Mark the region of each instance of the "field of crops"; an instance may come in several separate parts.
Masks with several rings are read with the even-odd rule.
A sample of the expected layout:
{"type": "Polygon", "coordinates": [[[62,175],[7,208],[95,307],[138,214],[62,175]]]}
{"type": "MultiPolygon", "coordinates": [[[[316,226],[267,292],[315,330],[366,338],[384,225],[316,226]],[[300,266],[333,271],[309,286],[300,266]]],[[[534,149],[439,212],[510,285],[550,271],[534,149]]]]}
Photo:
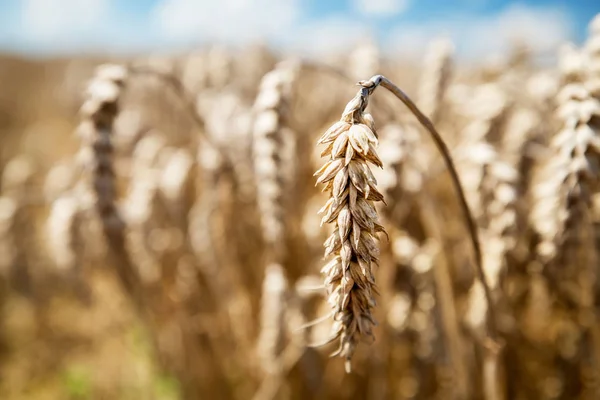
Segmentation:
{"type": "Polygon", "coordinates": [[[451,41],[433,40],[420,64],[382,56],[376,45],[364,40],[347,55],[320,61],[284,56],[259,45],[235,51],[214,45],[188,54],[114,59],[27,60],[0,55],[0,399],[257,399],[600,399],[600,15],[590,25],[587,41],[580,46],[566,45],[556,51],[556,63],[539,65],[526,47],[517,43],[497,63],[477,66],[457,62],[451,41]],[[391,93],[397,85],[419,108],[408,107],[391,93]]]}

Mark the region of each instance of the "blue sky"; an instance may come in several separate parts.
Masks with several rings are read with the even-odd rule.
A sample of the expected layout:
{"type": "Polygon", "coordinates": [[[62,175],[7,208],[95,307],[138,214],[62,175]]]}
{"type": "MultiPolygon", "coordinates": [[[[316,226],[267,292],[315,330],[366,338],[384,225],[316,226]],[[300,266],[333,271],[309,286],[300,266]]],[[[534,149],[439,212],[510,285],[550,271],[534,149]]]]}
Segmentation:
{"type": "Polygon", "coordinates": [[[530,0],[518,2],[503,0],[183,0],[0,0],[0,50],[32,55],[46,55],[101,52],[117,53],[147,51],[173,51],[208,42],[218,42],[230,45],[241,45],[260,40],[294,51],[318,54],[333,51],[343,51],[362,38],[370,37],[377,41],[388,54],[419,54],[427,42],[435,37],[446,36],[453,40],[460,54],[473,58],[490,56],[503,51],[511,40],[522,39],[541,54],[555,51],[556,46],[565,41],[581,42],[585,36],[588,23],[600,9],[600,0],[530,0]]]}

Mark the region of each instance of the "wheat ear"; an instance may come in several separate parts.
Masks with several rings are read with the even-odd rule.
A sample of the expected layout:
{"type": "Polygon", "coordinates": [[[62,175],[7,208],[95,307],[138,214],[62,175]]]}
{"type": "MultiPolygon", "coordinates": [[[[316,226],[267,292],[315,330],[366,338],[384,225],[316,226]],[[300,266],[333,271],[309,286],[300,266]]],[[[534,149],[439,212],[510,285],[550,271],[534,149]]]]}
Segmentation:
{"type": "Polygon", "coordinates": [[[374,302],[372,297],[374,283],[370,266],[377,260],[378,250],[374,244],[373,233],[385,230],[376,221],[377,215],[371,202],[384,199],[375,187],[365,160],[381,166],[373,146],[377,141],[371,116],[365,113],[369,98],[377,86],[383,86],[401,101],[427,130],[441,154],[448,169],[462,209],[475,253],[477,272],[483,287],[488,308],[488,316],[486,323],[489,349],[494,352],[499,351],[499,339],[492,297],[483,268],[483,259],[475,221],[470,211],[460,180],[446,144],[431,122],[402,90],[382,75],[358,83],[361,88],[355,97],[348,103],[340,121],[332,126],[318,142],[330,144],[323,154],[330,153],[331,159],[315,174],[319,176],[318,183],[326,183],[331,197],[322,210],[325,214],[323,222],[336,222],[336,230],[325,243],[326,255],[335,254],[335,258],[323,270],[330,295],[329,301],[333,309],[335,322],[331,341],[341,337],[341,346],[337,353],[346,358],[347,371],[358,339],[363,336],[372,336],[372,319],[371,312],[374,302]],[[358,219],[368,216],[364,221],[358,219]]]}
{"type": "Polygon", "coordinates": [[[376,290],[372,268],[378,263],[379,251],[374,238],[377,232],[383,231],[383,227],[379,224],[374,202],[383,200],[383,196],[377,191],[375,179],[366,162],[382,167],[382,163],[375,151],[378,141],[372,117],[365,112],[371,90],[364,86],[348,104],[342,115],[341,120],[335,124],[320,138],[319,143],[328,145],[322,155],[329,155],[329,160],[317,173],[317,183],[324,183],[331,196],[320,212],[324,214],[321,223],[335,223],[335,230],[325,243],[325,256],[334,255],[334,259],[321,270],[326,275],[325,282],[328,293],[328,301],[333,310],[334,321],[331,340],[340,339],[340,347],[334,354],[345,357],[347,373],[351,371],[351,359],[360,338],[373,337],[372,327],[375,323],[371,311],[375,305],[374,294],[376,290]]]}
{"type": "Polygon", "coordinates": [[[89,172],[86,176],[85,183],[94,197],[96,211],[101,220],[104,236],[107,242],[110,255],[114,262],[120,279],[126,291],[131,295],[139,309],[143,311],[142,300],[139,284],[139,277],[134,267],[126,246],[125,225],[117,206],[116,182],[113,161],[113,125],[119,111],[119,101],[128,75],[125,67],[118,65],[102,65],[97,68],[95,76],[90,82],[87,89],[87,97],[80,111],[81,121],[77,129],[82,141],[81,154],[89,172]]]}
{"type": "Polygon", "coordinates": [[[285,218],[285,185],[286,177],[285,171],[292,160],[284,160],[284,147],[289,137],[295,135],[288,127],[288,116],[293,84],[296,74],[296,68],[293,62],[284,62],[280,63],[262,78],[260,90],[254,105],[255,117],[253,128],[253,142],[254,164],[258,201],[264,238],[267,246],[268,264],[273,263],[283,265],[285,255],[286,233],[285,218]]]}

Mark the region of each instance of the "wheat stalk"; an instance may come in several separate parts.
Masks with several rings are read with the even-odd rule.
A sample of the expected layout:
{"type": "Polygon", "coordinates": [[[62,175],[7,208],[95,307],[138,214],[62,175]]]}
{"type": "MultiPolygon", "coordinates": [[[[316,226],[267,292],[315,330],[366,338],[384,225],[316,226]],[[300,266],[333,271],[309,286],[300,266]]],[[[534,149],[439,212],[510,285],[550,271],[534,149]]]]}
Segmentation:
{"type": "Polygon", "coordinates": [[[286,182],[290,180],[289,174],[286,174],[286,169],[293,168],[293,160],[285,159],[285,146],[295,134],[288,128],[291,96],[297,68],[291,61],[280,63],[270,72],[263,77],[260,90],[254,105],[254,109],[256,114],[253,129],[253,138],[254,166],[257,189],[257,200],[260,213],[264,239],[267,246],[268,262],[283,265],[286,252],[286,229],[285,216],[286,196],[286,182]]]}
{"type": "Polygon", "coordinates": [[[483,266],[483,259],[476,224],[467,202],[461,182],[447,147],[440,135],[431,122],[418,108],[406,94],[389,80],[381,75],[373,76],[369,81],[359,82],[363,87],[367,87],[373,90],[380,85],[388,90],[402,102],[411,112],[430,135],[442,157],[450,173],[451,180],[458,196],[461,209],[463,213],[475,254],[476,262],[476,268],[479,279],[484,289],[486,301],[488,305],[487,332],[491,341],[490,346],[490,350],[497,351],[499,337],[496,325],[495,313],[491,293],[485,277],[483,266]]]}
{"type": "Polygon", "coordinates": [[[380,84],[401,100],[427,130],[441,154],[450,172],[470,234],[476,257],[476,266],[488,306],[488,316],[486,323],[488,338],[488,348],[493,354],[499,351],[498,334],[492,297],[483,268],[483,259],[475,222],[468,205],[457,173],[446,145],[432,123],[416,106],[405,93],[385,77],[377,75],[366,81],[359,82],[361,88],[355,97],[348,103],[340,121],[332,126],[321,138],[319,142],[329,144],[323,154],[330,154],[330,160],[315,175],[319,176],[317,183],[327,183],[326,189],[330,190],[330,199],[321,211],[325,213],[322,222],[335,222],[337,228],[326,242],[326,255],[333,254],[337,255],[323,270],[329,291],[329,301],[332,308],[335,322],[331,341],[341,337],[341,345],[337,352],[346,359],[346,369],[350,369],[350,361],[358,340],[363,336],[372,337],[372,323],[371,310],[374,305],[372,298],[374,283],[370,266],[377,261],[378,250],[372,238],[373,234],[384,229],[377,221],[377,215],[369,201],[383,200],[383,196],[374,188],[375,183],[365,160],[380,166],[381,162],[375,154],[373,144],[378,142],[373,132],[374,124],[370,115],[365,113],[369,97],[380,84]],[[360,304],[351,295],[359,295],[360,304]],[[368,230],[363,236],[363,226],[368,230]]]}

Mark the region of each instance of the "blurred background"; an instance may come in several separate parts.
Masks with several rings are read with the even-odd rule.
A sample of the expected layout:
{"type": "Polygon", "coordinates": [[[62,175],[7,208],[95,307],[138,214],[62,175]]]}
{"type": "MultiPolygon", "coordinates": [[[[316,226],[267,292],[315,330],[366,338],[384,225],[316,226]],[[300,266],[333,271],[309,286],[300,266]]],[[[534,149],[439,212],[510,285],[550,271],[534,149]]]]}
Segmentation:
{"type": "Polygon", "coordinates": [[[600,21],[598,0],[462,0],[451,2],[428,0],[198,0],[7,0],[0,2],[0,399],[33,399],[600,399],[600,342],[598,268],[600,241],[600,21]],[[375,118],[384,168],[375,175],[387,204],[377,209],[388,236],[381,235],[375,341],[358,346],[351,374],[345,374],[343,360],[328,357],[336,345],[312,346],[328,340],[332,318],[307,326],[330,312],[323,286],[323,243],[333,228],[316,215],[327,199],[312,175],[325,161],[316,142],[356,93],[355,82],[382,73],[403,88],[436,125],[449,146],[474,215],[484,251],[483,268],[492,291],[494,317],[504,346],[497,357],[489,357],[485,320],[491,313],[476,277],[475,260],[456,196],[441,158],[422,129],[398,101],[378,88],[368,109],[375,118]]]}

